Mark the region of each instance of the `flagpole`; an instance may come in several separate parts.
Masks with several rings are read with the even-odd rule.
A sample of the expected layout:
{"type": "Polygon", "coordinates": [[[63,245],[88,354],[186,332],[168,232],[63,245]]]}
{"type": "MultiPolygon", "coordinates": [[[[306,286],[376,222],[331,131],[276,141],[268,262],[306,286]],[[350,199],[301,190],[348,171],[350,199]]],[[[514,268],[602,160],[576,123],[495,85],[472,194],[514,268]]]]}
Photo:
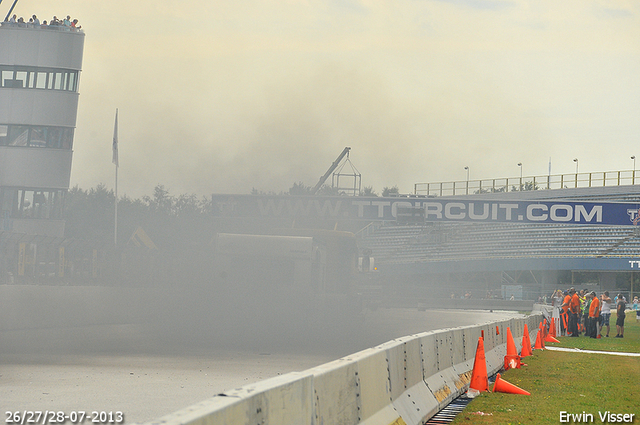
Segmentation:
{"type": "Polygon", "coordinates": [[[114,221],[114,245],[117,249],[118,209],[118,170],[119,166],[118,149],[118,108],[116,110],[114,129],[113,143],[112,147],[113,153],[112,161],[115,165],[115,198],[114,221]]]}
{"type": "Polygon", "coordinates": [[[118,165],[116,165],[115,172],[115,201],[114,222],[114,245],[117,249],[117,239],[118,217],[118,165]]]}

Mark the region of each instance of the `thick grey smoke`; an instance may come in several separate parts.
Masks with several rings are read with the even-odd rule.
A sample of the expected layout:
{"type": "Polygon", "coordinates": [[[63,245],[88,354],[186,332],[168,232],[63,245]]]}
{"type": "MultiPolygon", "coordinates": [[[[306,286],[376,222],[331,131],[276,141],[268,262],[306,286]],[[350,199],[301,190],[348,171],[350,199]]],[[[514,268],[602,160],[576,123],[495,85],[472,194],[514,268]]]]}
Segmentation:
{"type": "Polygon", "coordinates": [[[616,4],[617,9],[596,2],[535,3],[520,1],[403,1],[390,8],[385,2],[269,1],[224,3],[195,0],[173,4],[146,1],[97,3],[70,1],[56,4],[37,0],[19,3],[16,13],[27,16],[36,12],[42,20],[68,12],[79,19],[87,33],[72,179],[83,188],[114,181],[109,151],[115,107],[120,109],[121,191],[135,197],[147,194],[160,182],[173,193],[247,193],[252,189],[281,191],[300,181],[312,186],[345,146],[352,146],[351,159],[363,176],[363,184],[377,189],[398,184],[402,192],[410,192],[415,182],[465,180],[468,165],[471,179],[517,176],[522,161],[524,175],[547,175],[551,157],[553,174],[574,172],[573,158],[579,157],[581,171],[629,170],[640,128],[636,119],[640,106],[634,69],[640,64],[639,6],[616,4]]]}

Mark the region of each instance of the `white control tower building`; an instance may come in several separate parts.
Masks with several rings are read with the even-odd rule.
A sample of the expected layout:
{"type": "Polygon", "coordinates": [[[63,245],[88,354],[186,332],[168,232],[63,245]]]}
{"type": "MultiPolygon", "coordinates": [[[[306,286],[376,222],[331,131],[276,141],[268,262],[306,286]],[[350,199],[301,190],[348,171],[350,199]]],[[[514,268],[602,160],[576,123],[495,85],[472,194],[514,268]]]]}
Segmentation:
{"type": "Polygon", "coordinates": [[[42,27],[33,25],[3,22],[0,28],[0,231],[57,237],[62,237],[64,233],[64,223],[62,216],[65,195],[69,188],[74,136],[79,95],[79,80],[83,56],[84,32],[69,27],[59,26],[42,27]]]}

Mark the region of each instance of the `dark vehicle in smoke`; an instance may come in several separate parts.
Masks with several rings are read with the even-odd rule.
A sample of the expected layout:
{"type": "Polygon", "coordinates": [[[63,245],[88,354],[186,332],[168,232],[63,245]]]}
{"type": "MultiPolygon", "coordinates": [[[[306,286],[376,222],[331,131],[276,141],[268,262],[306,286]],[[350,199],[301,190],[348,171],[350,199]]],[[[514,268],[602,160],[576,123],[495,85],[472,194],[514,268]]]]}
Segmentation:
{"type": "Polygon", "coordinates": [[[361,310],[360,300],[356,290],[358,252],[354,235],[348,232],[302,229],[276,229],[270,235],[221,233],[216,236],[211,287],[212,304],[232,322],[234,317],[241,317],[236,325],[258,333],[285,332],[291,335],[297,332],[320,332],[338,324],[347,318],[357,317],[361,310]]]}

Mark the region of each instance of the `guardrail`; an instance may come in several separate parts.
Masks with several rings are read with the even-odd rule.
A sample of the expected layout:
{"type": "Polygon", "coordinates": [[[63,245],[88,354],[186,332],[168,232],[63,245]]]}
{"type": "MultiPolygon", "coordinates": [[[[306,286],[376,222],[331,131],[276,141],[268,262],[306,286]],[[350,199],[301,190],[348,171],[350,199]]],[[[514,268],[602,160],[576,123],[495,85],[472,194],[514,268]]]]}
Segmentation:
{"type": "Polygon", "coordinates": [[[414,183],[414,195],[431,196],[449,196],[488,193],[515,192],[519,191],[540,190],[571,188],[615,186],[626,185],[634,185],[640,182],[640,173],[634,170],[620,171],[566,174],[493,179],[428,183],[414,183]]]}
{"type": "Polygon", "coordinates": [[[36,25],[27,22],[23,23],[11,22],[3,21],[5,22],[0,22],[0,28],[21,28],[50,30],[66,32],[83,33],[85,32],[82,29],[68,26],[60,25],[36,25]]]}
{"type": "Polygon", "coordinates": [[[303,372],[294,372],[230,391],[161,418],[149,424],[186,424],[198,425],[213,424],[251,424],[262,423],[288,425],[351,424],[373,425],[421,424],[467,390],[469,384],[479,336],[483,333],[488,375],[498,372],[503,366],[506,349],[506,328],[510,327],[519,351],[525,323],[530,331],[530,338],[534,340],[543,314],[538,313],[524,318],[517,318],[478,325],[428,332],[397,339],[303,372]]]}

